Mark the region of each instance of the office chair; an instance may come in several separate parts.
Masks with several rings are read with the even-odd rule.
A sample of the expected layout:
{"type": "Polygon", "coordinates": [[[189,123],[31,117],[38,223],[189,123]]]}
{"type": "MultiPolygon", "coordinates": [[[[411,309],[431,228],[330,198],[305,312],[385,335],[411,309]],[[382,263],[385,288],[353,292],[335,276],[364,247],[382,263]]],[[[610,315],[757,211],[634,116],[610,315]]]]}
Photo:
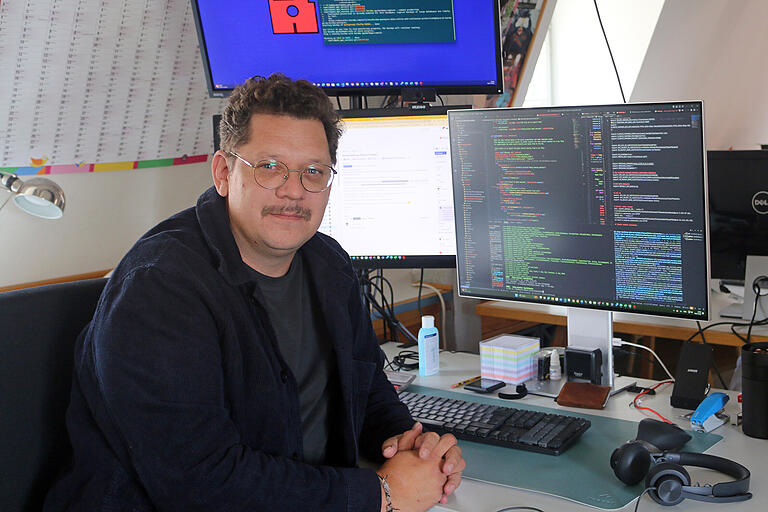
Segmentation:
{"type": "Polygon", "coordinates": [[[0,510],[7,512],[41,510],[46,493],[60,472],[70,460],[71,449],[65,425],[65,414],[70,398],[75,342],[80,332],[91,319],[108,278],[99,278],[37,287],[0,293],[0,510]]]}

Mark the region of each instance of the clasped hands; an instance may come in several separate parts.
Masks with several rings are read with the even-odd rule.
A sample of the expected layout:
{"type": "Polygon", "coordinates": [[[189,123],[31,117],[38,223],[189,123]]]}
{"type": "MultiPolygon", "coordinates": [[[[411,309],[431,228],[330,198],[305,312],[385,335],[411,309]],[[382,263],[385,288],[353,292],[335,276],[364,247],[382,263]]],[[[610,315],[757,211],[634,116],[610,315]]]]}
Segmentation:
{"type": "MultiPolygon", "coordinates": [[[[461,474],[466,465],[455,437],[449,433],[441,436],[433,432],[423,432],[422,423],[416,422],[412,428],[402,434],[387,439],[382,446],[382,454],[388,460],[376,471],[382,478],[386,476],[391,490],[392,505],[402,512],[423,511],[438,503],[446,503],[448,495],[454,492],[461,482],[461,474]]],[[[385,510],[384,501],[381,510],[385,510]]]]}

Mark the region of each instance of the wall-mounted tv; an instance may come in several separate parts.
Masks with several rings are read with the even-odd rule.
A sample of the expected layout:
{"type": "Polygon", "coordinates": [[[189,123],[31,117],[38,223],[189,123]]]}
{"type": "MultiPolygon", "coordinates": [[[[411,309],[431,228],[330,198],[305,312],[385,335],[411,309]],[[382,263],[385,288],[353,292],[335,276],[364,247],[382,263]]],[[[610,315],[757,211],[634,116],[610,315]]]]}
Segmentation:
{"type": "Polygon", "coordinates": [[[252,76],[268,76],[278,71],[294,79],[305,79],[321,87],[330,95],[378,95],[399,94],[404,88],[430,89],[439,94],[497,94],[502,92],[503,84],[500,50],[499,0],[303,0],[192,0],[193,7],[210,96],[227,97],[236,86],[252,76]]]}

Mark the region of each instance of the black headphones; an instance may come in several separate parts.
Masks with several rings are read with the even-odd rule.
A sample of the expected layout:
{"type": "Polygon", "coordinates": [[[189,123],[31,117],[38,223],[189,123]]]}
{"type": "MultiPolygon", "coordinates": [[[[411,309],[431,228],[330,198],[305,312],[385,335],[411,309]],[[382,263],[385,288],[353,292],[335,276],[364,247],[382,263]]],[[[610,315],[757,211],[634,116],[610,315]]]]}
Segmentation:
{"type": "Polygon", "coordinates": [[[664,451],[647,438],[652,438],[662,445],[681,444],[676,449],[689,440],[690,436],[677,426],[650,419],[643,419],[639,427],[637,439],[627,442],[612,453],[610,463],[617,477],[627,485],[633,485],[645,478],[645,484],[651,498],[659,504],[668,506],[675,505],[687,498],[699,501],[722,503],[744,501],[751,498],[752,494],[748,492],[750,476],[749,470],[736,462],[717,456],[695,453],[671,451],[664,451]],[[712,469],[732,477],[733,481],[721,482],[711,486],[692,485],[690,476],[684,467],[685,465],[712,469]]]}
{"type": "Polygon", "coordinates": [[[674,505],[686,498],[706,502],[723,503],[743,501],[750,499],[753,495],[748,492],[749,488],[750,472],[742,465],[730,460],[716,456],[704,454],[681,452],[677,453],[665,452],[655,459],[655,464],[646,477],[646,487],[656,487],[648,493],[654,501],[662,505],[674,505]],[[712,486],[691,485],[690,476],[683,466],[687,465],[712,469],[732,477],[736,480],[717,483],[712,486]]]}

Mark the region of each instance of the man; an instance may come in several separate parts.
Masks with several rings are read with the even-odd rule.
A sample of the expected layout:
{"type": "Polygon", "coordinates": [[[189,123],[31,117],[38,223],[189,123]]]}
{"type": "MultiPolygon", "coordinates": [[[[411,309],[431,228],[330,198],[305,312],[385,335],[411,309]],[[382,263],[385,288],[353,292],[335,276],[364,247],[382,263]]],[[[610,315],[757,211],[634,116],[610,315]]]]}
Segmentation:
{"type": "Polygon", "coordinates": [[[361,300],[349,257],[334,240],[317,232],[329,195],[339,137],[338,117],[325,93],[306,82],[275,75],[267,79],[249,80],[232,94],[221,121],[221,147],[212,160],[214,186],[200,196],[196,206],[171,217],[145,234],[118,265],[101,298],[93,320],[77,343],[72,400],[66,419],[74,451],[74,465],[49,494],[45,510],[234,510],[422,511],[443,500],[457,487],[465,464],[453,437],[421,432],[382,373],[383,359],[361,300]],[[359,455],[384,462],[377,470],[357,468],[359,455]]]}

